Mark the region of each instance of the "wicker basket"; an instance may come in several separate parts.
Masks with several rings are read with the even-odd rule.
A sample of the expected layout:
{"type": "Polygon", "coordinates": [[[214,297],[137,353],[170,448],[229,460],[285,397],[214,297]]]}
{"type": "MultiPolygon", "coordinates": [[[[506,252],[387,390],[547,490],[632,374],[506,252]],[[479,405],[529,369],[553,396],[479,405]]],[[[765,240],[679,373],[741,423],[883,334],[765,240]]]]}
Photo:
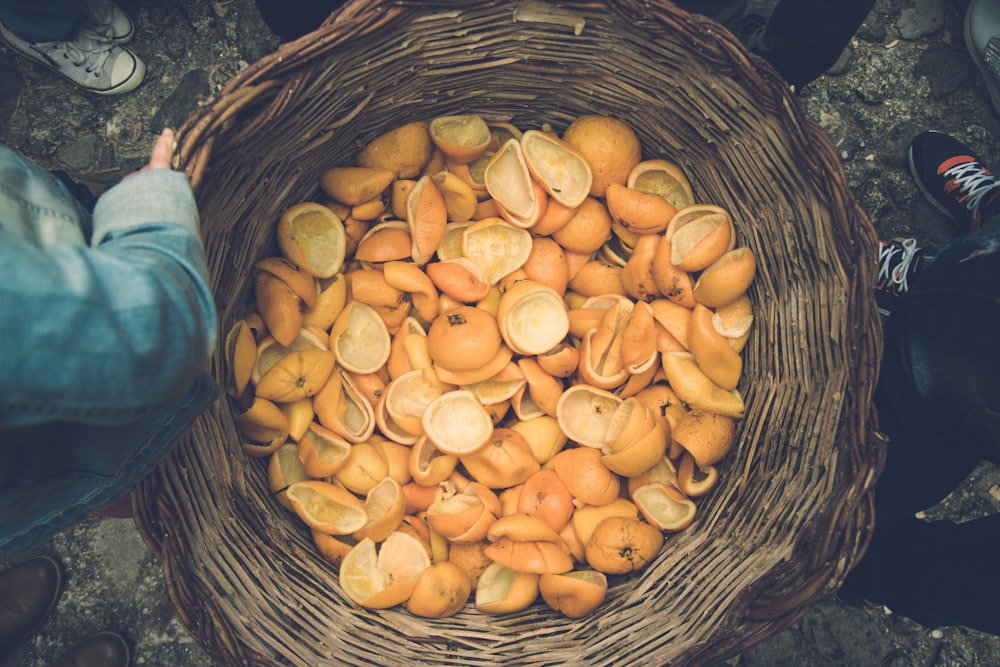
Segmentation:
{"type": "Polygon", "coordinates": [[[677,160],[691,177],[697,197],[732,211],[741,239],[758,257],[759,271],[751,292],[757,316],[740,387],[748,405],[737,448],[722,464],[719,486],[699,503],[699,517],[690,528],[669,538],[656,562],[638,576],[615,579],[604,604],[590,617],[570,621],[539,603],[521,613],[496,617],[467,608],[448,620],[424,620],[402,610],[368,611],[353,605],[340,592],[335,571],[318,556],[304,527],[269,497],[263,462],[244,457],[228,400],[210,409],[135,494],[139,530],[164,567],[167,585],[183,624],[221,664],[340,665],[612,665],[710,664],[737,654],[798,620],[808,605],[831,594],[867,546],[873,518],[871,487],[883,465],[870,401],[881,351],[880,331],[872,293],[876,233],[848,189],[837,154],[823,131],[807,117],[777,74],[713,21],[684,13],[665,1],[560,2],[558,8],[529,1],[407,3],[358,0],[348,3],[316,31],[248,67],[181,129],[177,160],[189,172],[200,202],[213,287],[224,332],[251,300],[253,262],[275,252],[274,221],[286,206],[316,197],[318,169],[351,162],[362,142],[409,120],[470,111],[534,128],[547,121],[560,129],[582,113],[620,116],[635,128],[648,155],[677,160]]]}

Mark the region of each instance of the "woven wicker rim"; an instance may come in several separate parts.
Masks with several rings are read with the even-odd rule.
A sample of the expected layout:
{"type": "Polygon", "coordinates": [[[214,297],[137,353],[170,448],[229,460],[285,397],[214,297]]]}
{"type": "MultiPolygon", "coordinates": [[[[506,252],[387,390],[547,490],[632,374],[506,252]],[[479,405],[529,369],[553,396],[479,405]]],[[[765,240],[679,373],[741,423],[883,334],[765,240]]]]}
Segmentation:
{"type": "MultiPolygon", "coordinates": [[[[867,547],[873,515],[871,488],[883,464],[870,400],[881,352],[879,325],[871,293],[875,231],[850,194],[835,148],[774,72],[716,24],[662,2],[617,1],[561,3],[557,8],[536,2],[348,3],[314,33],[284,46],[237,76],[181,128],[175,163],[188,172],[199,199],[211,277],[224,332],[249,303],[249,266],[274,251],[273,228],[280,210],[315,196],[317,167],[348,163],[362,142],[407,120],[472,110],[529,127],[550,121],[558,130],[581,113],[609,113],[632,123],[650,156],[676,159],[690,176],[698,197],[732,211],[741,239],[758,257],[759,273],[751,292],[758,320],[744,354],[747,368],[741,387],[749,407],[736,451],[722,464],[720,486],[700,503],[696,524],[669,539],[658,560],[638,576],[614,580],[605,604],[593,615],[571,622],[539,603],[522,613],[493,618],[470,608],[444,621],[416,618],[402,610],[368,611],[346,601],[305,531],[268,497],[264,466],[242,455],[230,405],[224,400],[211,408],[135,493],[136,518],[146,543],[163,562],[167,586],[182,622],[220,664],[586,664],[704,664],[728,658],[795,622],[810,604],[832,593],[867,547]]],[[[219,351],[212,371],[220,378],[219,351]]]]}

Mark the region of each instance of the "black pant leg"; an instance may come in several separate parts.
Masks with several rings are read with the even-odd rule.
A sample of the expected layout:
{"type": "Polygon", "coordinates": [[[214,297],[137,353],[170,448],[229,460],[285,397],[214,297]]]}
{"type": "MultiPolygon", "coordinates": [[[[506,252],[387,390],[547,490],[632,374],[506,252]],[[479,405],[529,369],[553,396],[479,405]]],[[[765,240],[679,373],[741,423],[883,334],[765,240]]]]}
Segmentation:
{"type": "Polygon", "coordinates": [[[790,84],[800,87],[816,79],[835,63],[874,5],[874,0],[780,0],[765,25],[746,39],[750,50],[768,60],[790,84]]]}
{"type": "Polygon", "coordinates": [[[287,41],[291,41],[316,29],[332,12],[343,4],[344,0],[255,0],[264,22],[277,34],[287,41]]]}
{"type": "Polygon", "coordinates": [[[961,523],[946,521],[927,522],[912,518],[879,524],[873,542],[857,576],[864,577],[859,591],[866,597],[886,606],[895,613],[927,626],[961,625],[1000,636],[1000,571],[996,555],[1000,549],[1000,514],[961,523]]]}

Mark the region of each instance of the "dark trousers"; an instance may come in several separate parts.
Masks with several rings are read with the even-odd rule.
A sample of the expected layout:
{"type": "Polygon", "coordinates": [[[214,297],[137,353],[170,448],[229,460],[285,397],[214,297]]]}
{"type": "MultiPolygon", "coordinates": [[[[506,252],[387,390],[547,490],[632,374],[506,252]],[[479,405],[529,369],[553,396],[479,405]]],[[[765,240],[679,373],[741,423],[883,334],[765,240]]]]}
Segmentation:
{"type": "Polygon", "coordinates": [[[23,39],[33,42],[63,41],[73,34],[84,0],[0,0],[0,21],[10,30],[23,39]]]}
{"type": "Polygon", "coordinates": [[[876,0],[779,0],[764,25],[741,37],[751,52],[763,56],[790,84],[800,87],[816,79],[834,65],[873,7],[876,0]]]}
{"type": "Polygon", "coordinates": [[[269,28],[285,40],[290,41],[302,36],[316,29],[336,9],[344,4],[344,0],[255,0],[263,19],[269,28]]]}
{"type": "Polygon", "coordinates": [[[689,12],[704,14],[722,23],[743,41],[751,52],[760,55],[772,65],[788,83],[800,87],[816,79],[834,65],[875,4],[875,0],[675,0],[675,4],[689,12]]]}
{"type": "Polygon", "coordinates": [[[981,229],[941,244],[926,254],[913,283],[885,324],[885,351],[876,396],[881,430],[889,436],[887,466],[876,486],[876,525],[870,550],[847,580],[846,588],[925,625],[961,625],[1000,635],[1000,568],[996,559],[1000,549],[1000,514],[962,522],[920,520],[913,515],[947,497],[981,461],[1000,463],[1000,357],[997,332],[1000,325],[1000,233],[996,216],[981,229]]]}
{"type": "MultiPolygon", "coordinates": [[[[760,55],[770,62],[789,83],[800,87],[820,76],[835,63],[874,5],[874,0],[763,0],[685,0],[676,0],[675,4],[689,12],[702,14],[717,20],[746,42],[751,51],[760,55]],[[758,6],[775,6],[766,24],[743,23],[744,10],[756,11],[758,6]]],[[[272,30],[286,40],[297,38],[315,29],[337,8],[343,4],[343,0],[256,0],[263,18],[272,30]]]]}

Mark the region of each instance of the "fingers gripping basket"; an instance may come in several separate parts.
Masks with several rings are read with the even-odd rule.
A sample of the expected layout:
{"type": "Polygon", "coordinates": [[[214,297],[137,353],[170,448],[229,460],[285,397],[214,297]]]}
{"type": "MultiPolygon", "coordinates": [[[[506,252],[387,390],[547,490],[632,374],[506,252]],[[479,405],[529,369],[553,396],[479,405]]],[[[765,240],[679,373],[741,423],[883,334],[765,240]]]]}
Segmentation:
{"type": "MultiPolygon", "coordinates": [[[[276,251],[273,228],[282,209],[317,196],[317,173],[324,167],[350,163],[362,142],[409,120],[473,111],[533,128],[547,121],[560,130],[581,113],[611,114],[629,122],[639,134],[647,156],[674,159],[688,172],[698,198],[731,210],[742,239],[758,257],[759,272],[751,291],[757,315],[741,386],[748,408],[736,450],[723,462],[717,488],[700,502],[697,522],[669,539],[655,562],[639,575],[614,580],[606,602],[591,616],[572,622],[538,603],[523,613],[491,617],[468,607],[448,620],[424,620],[399,609],[368,611],[351,604],[339,590],[336,573],[319,558],[306,530],[268,496],[265,466],[243,456],[230,404],[224,399],[207,412],[136,493],[139,530],[164,565],[168,588],[183,623],[220,663],[301,665],[386,664],[523,665],[708,664],[736,654],[798,620],[808,605],[832,593],[866,548],[873,519],[870,490],[882,463],[870,401],[881,349],[873,298],[875,232],[851,196],[834,149],[821,129],[808,119],[778,76],[714,23],[657,1],[565,2],[556,7],[530,2],[391,3],[351,1],[316,31],[247,68],[182,128],[176,157],[196,187],[222,332],[241,316],[251,296],[251,266],[276,251]]],[[[221,343],[213,371],[220,374],[221,343]]]]}

